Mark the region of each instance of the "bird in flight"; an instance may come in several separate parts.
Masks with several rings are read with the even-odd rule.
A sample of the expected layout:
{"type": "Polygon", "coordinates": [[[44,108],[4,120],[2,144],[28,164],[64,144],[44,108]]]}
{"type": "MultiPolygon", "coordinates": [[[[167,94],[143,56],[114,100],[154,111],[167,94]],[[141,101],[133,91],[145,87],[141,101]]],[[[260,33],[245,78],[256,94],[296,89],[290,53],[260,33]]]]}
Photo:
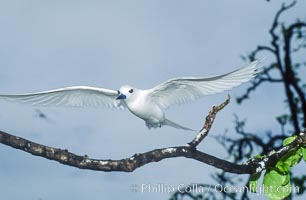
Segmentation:
{"type": "Polygon", "coordinates": [[[46,106],[77,106],[81,107],[90,106],[100,106],[108,108],[123,109],[127,109],[136,116],[144,120],[146,125],[149,129],[161,127],[167,125],[178,129],[187,130],[193,130],[176,123],[166,118],[164,110],[176,104],[182,104],[194,101],[204,96],[219,93],[230,89],[250,80],[259,73],[258,67],[259,61],[254,61],[238,69],[222,75],[209,77],[183,77],[170,79],[150,89],[140,89],[127,85],[122,86],[118,91],[101,88],[85,86],[79,86],[67,87],[51,90],[34,93],[5,95],[0,95],[2,99],[24,103],[29,103],[33,105],[46,106]]]}

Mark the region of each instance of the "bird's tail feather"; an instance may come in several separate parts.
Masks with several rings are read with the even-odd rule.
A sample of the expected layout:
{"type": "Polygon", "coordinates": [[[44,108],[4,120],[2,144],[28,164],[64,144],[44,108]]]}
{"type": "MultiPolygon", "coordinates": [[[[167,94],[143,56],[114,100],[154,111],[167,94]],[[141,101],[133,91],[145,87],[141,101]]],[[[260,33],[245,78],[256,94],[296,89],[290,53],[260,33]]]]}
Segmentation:
{"type": "Polygon", "coordinates": [[[195,130],[182,126],[167,119],[166,118],[163,124],[164,125],[166,125],[179,129],[191,131],[195,131],[195,130]]]}

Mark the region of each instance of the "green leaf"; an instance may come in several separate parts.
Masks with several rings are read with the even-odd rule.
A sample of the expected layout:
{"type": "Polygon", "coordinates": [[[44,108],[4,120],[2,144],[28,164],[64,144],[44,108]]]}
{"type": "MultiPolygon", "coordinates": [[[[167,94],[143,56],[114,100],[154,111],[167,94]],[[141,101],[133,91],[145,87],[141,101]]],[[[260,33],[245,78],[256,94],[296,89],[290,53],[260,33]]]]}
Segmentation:
{"type": "Polygon", "coordinates": [[[257,159],[261,159],[266,157],[266,155],[262,155],[258,154],[252,158],[257,159]]]}
{"type": "Polygon", "coordinates": [[[261,175],[261,171],[260,173],[256,173],[251,175],[249,182],[249,187],[251,192],[256,193],[257,189],[258,181],[261,175]]]}
{"type": "Polygon", "coordinates": [[[286,154],[277,162],[276,167],[282,172],[289,172],[290,168],[290,167],[294,166],[299,163],[300,160],[302,155],[301,156],[300,149],[293,151],[286,154]]]}
{"type": "Polygon", "coordinates": [[[289,172],[290,170],[290,164],[286,162],[284,162],[280,160],[279,160],[276,165],[277,169],[278,169],[282,172],[289,172]]]}
{"type": "Polygon", "coordinates": [[[306,147],[302,147],[302,153],[304,161],[306,161],[306,147]]]}
{"type": "Polygon", "coordinates": [[[284,146],[286,146],[291,143],[295,140],[297,136],[295,135],[290,137],[289,137],[285,139],[284,138],[283,145],[284,146]]]}
{"type": "Polygon", "coordinates": [[[290,195],[291,191],[290,190],[290,174],[288,173],[281,173],[277,171],[278,170],[272,168],[272,169],[267,170],[264,176],[263,182],[264,192],[269,199],[273,200],[277,200],[282,199],[290,195]]]}

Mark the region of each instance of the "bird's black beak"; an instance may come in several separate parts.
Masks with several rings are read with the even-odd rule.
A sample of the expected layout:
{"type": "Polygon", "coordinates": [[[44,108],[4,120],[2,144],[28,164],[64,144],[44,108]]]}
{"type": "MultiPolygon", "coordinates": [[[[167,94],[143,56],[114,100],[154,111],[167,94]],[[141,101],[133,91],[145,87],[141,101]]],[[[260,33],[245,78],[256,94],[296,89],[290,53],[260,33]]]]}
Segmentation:
{"type": "Polygon", "coordinates": [[[121,94],[115,99],[117,100],[122,99],[126,99],[126,95],[122,94],[121,94]]]}

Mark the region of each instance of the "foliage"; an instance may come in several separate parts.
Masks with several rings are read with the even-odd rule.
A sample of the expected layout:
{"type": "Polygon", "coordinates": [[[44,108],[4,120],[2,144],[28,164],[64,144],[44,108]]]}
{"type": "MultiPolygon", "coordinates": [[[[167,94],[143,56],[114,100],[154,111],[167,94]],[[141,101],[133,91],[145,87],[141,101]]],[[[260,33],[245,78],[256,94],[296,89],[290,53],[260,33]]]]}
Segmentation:
{"type": "MultiPolygon", "coordinates": [[[[300,147],[295,150],[286,154],[280,159],[278,161],[275,168],[271,168],[267,169],[264,175],[263,180],[263,185],[260,187],[264,188],[264,191],[268,198],[272,200],[277,199],[282,199],[289,196],[291,193],[290,168],[298,164],[303,158],[305,162],[306,153],[306,147],[300,147]]],[[[260,177],[261,173],[257,173],[252,175],[249,181],[249,187],[252,192],[256,192],[258,185],[258,181],[260,177]]],[[[295,140],[297,136],[292,136],[287,138],[283,142],[283,146],[286,146],[291,143],[295,140]]]]}

